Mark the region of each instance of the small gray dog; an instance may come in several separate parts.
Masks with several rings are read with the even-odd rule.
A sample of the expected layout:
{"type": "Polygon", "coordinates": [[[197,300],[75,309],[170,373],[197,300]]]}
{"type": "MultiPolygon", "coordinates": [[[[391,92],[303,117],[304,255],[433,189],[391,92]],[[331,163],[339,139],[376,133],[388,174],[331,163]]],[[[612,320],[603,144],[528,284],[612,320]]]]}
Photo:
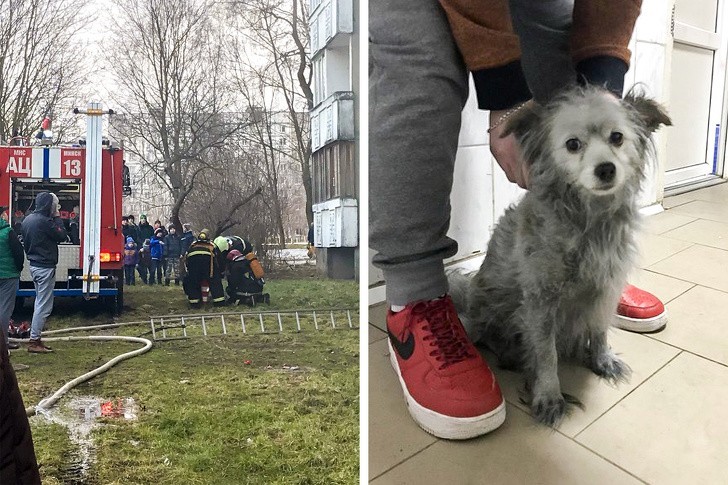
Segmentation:
{"type": "Polygon", "coordinates": [[[504,136],[513,132],[520,145],[524,159],[530,161],[530,190],[518,204],[509,208],[497,224],[481,267],[474,276],[453,273],[449,275],[453,299],[466,327],[476,342],[482,342],[498,356],[500,367],[523,370],[532,413],[538,421],[551,426],[557,425],[566,413],[568,396],[562,395],[557,370],[558,359],[577,359],[600,376],[615,383],[629,377],[631,369],[611,351],[607,343],[607,334],[623,288],[636,256],[635,233],[639,225],[637,197],[644,174],[651,133],[662,124],[671,125],[670,119],[660,105],[644,96],[630,93],[621,101],[602,89],[588,87],[568,90],[545,106],[527,105],[508,120],[504,136]]]}

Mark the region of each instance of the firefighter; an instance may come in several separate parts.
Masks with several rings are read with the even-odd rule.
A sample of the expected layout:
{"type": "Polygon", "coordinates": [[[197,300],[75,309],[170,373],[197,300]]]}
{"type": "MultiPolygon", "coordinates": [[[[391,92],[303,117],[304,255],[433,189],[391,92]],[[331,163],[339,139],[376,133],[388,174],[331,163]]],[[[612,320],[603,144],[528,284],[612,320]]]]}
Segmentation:
{"type": "Polygon", "coordinates": [[[246,251],[246,244],[249,248],[250,243],[245,240],[239,236],[228,236],[227,238],[230,251],[231,250],[237,250],[244,254],[246,251]]]}
{"type": "Polygon", "coordinates": [[[188,298],[189,303],[194,307],[199,306],[202,301],[201,285],[203,281],[208,281],[213,303],[217,305],[225,305],[225,297],[222,282],[222,274],[219,264],[219,249],[210,241],[209,230],[203,229],[199,234],[196,241],[191,244],[185,256],[185,271],[186,275],[183,282],[183,288],[188,298]]]}
{"type": "Polygon", "coordinates": [[[217,247],[218,251],[218,262],[221,274],[225,274],[226,269],[227,259],[226,258],[230,249],[227,237],[219,236],[214,239],[213,243],[217,247]]]}
{"type": "Polygon", "coordinates": [[[269,303],[269,294],[263,292],[265,282],[263,269],[254,252],[249,249],[244,256],[240,251],[233,249],[227,254],[228,266],[228,282],[227,291],[230,303],[234,303],[239,300],[252,305],[261,302],[269,303]]]}

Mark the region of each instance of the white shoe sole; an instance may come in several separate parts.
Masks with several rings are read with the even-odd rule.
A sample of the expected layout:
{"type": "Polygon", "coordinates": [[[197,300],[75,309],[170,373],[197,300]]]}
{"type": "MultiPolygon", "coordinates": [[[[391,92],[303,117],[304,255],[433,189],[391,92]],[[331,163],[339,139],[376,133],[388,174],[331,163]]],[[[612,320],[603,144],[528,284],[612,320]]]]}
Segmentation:
{"type": "Polygon", "coordinates": [[[666,326],[668,318],[667,317],[667,309],[662,313],[654,317],[647,319],[637,319],[615,314],[615,318],[614,325],[618,328],[638,333],[652,332],[660,329],[666,326]]]}
{"type": "Polygon", "coordinates": [[[502,425],[506,417],[505,399],[495,410],[483,415],[464,418],[449,416],[438,413],[419,404],[410,394],[400,372],[395,353],[388,339],[388,344],[390,355],[390,361],[399,379],[402,388],[409,413],[417,424],[425,431],[439,438],[453,440],[462,440],[474,438],[489,433],[502,425]]]}

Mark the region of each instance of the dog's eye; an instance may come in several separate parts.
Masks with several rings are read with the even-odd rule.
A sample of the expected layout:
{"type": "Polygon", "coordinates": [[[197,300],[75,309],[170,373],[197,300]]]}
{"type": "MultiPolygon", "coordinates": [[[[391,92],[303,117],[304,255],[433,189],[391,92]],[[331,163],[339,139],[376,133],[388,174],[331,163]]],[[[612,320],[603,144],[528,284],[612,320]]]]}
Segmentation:
{"type": "Polygon", "coordinates": [[[623,142],[623,134],[619,132],[612,132],[609,139],[612,144],[616,146],[621,146],[623,142]]]}
{"type": "Polygon", "coordinates": [[[582,146],[581,141],[575,138],[573,138],[566,141],[566,147],[569,152],[574,153],[578,152],[582,146]]]}

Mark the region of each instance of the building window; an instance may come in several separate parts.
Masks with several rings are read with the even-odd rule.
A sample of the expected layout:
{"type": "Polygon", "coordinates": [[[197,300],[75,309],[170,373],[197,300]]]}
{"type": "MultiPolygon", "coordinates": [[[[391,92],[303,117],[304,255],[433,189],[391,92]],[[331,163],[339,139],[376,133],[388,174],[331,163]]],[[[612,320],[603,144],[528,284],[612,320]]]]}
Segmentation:
{"type": "Polygon", "coordinates": [[[354,142],[344,141],[335,143],[315,152],[312,157],[313,181],[313,202],[318,203],[338,197],[357,197],[358,174],[355,167],[354,150],[354,142]]]}
{"type": "Polygon", "coordinates": [[[327,42],[331,39],[332,35],[332,16],[331,11],[332,7],[330,2],[325,8],[324,14],[325,20],[325,41],[327,42]]]}
{"type": "Polygon", "coordinates": [[[332,112],[334,107],[328,105],[323,111],[325,122],[326,135],[324,141],[325,143],[329,141],[334,139],[333,120],[332,112]]]}
{"type": "Polygon", "coordinates": [[[321,145],[319,137],[320,133],[319,117],[317,114],[316,116],[312,116],[310,121],[311,125],[311,130],[312,146],[314,150],[321,145]]]}
{"type": "Polygon", "coordinates": [[[318,25],[318,20],[319,16],[318,16],[310,21],[310,34],[311,54],[315,53],[319,49],[318,34],[319,30],[318,25]]]}
{"type": "Polygon", "coordinates": [[[314,105],[317,105],[325,99],[325,94],[326,90],[324,66],[326,58],[326,54],[324,50],[318,58],[313,61],[313,73],[314,95],[314,105]]]}

